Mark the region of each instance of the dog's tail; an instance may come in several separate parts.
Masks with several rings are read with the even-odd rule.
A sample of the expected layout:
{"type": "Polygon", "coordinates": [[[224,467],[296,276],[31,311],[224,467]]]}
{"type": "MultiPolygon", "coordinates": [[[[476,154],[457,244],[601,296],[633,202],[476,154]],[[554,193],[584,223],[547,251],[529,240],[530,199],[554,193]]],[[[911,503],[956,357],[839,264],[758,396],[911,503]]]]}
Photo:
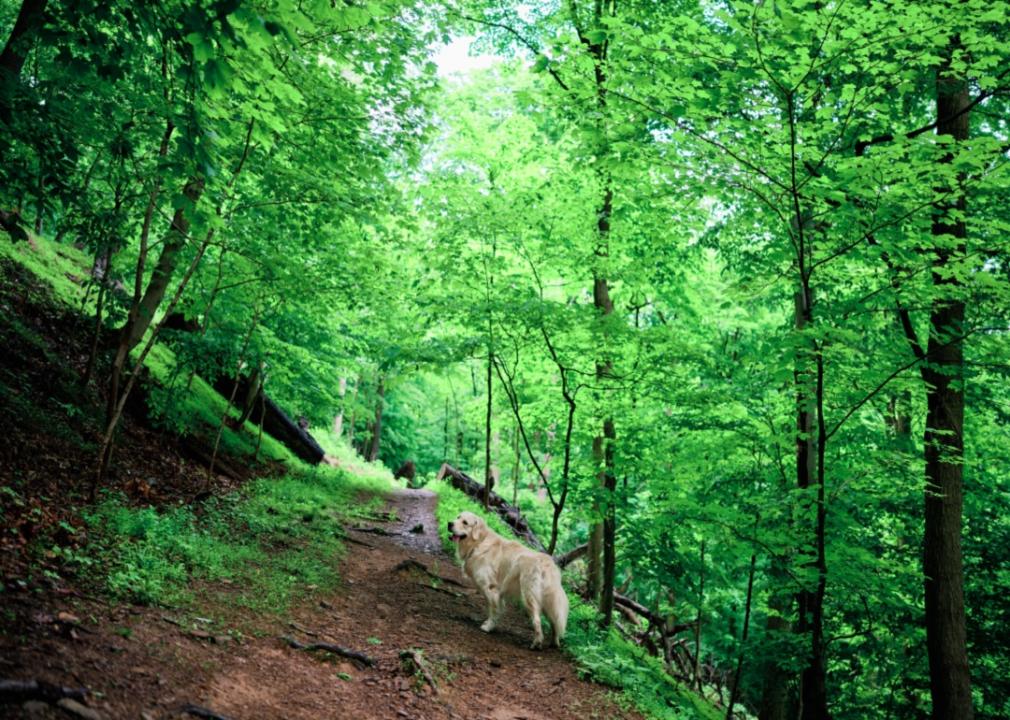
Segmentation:
{"type": "Polygon", "coordinates": [[[545,568],[545,572],[548,576],[544,578],[543,610],[550,622],[553,630],[553,641],[556,647],[560,647],[561,640],[565,635],[569,610],[569,601],[561,583],[560,570],[552,563],[549,567],[545,568]]]}

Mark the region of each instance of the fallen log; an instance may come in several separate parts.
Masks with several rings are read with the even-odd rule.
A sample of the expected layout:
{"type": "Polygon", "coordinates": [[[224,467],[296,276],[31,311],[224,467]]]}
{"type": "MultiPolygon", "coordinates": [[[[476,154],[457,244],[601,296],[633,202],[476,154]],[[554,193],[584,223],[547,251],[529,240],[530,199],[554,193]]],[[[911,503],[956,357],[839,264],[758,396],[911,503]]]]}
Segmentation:
{"type": "Polygon", "coordinates": [[[564,569],[568,565],[586,554],[588,550],[588,544],[583,544],[565,553],[554,556],[554,561],[560,568],[564,569]]]}
{"type": "Polygon", "coordinates": [[[87,688],[74,688],[61,686],[41,680],[20,680],[0,679],[0,703],[20,703],[31,700],[37,700],[52,703],[65,698],[76,700],[83,700],[87,693],[87,688]]]}
{"type": "Polygon", "coordinates": [[[316,642],[305,644],[289,636],[282,636],[282,638],[291,648],[299,650],[310,651],[320,650],[344,657],[361,663],[366,666],[371,667],[375,666],[375,660],[363,653],[330,643],[326,642],[316,642]]]}
{"type": "MultiPolygon", "coordinates": [[[[269,397],[260,391],[255,395],[253,409],[248,419],[255,424],[261,425],[265,431],[286,446],[296,455],[310,464],[320,464],[325,454],[323,450],[307,430],[301,427],[295,422],[269,397]]],[[[237,392],[233,395],[236,379],[221,375],[213,385],[214,389],[224,397],[245,396],[249,389],[250,380],[244,376],[239,377],[237,392]]]]}
{"type": "MultiPolygon", "coordinates": [[[[647,620],[658,628],[666,628],[665,619],[654,613],[643,605],[632,599],[615,592],[614,595],[615,603],[622,608],[632,611],[647,620]]],[[[688,623],[679,623],[667,628],[665,634],[670,635],[674,635],[694,627],[695,623],[692,622],[688,623]]]]}
{"type": "MultiPolygon", "coordinates": [[[[539,551],[545,552],[545,546],[530,528],[518,509],[506,501],[499,495],[492,491],[488,498],[488,505],[513,531],[520,538],[539,551]]],[[[466,474],[444,462],[436,476],[437,480],[448,479],[451,485],[483,504],[484,500],[484,486],[466,474]]]]}

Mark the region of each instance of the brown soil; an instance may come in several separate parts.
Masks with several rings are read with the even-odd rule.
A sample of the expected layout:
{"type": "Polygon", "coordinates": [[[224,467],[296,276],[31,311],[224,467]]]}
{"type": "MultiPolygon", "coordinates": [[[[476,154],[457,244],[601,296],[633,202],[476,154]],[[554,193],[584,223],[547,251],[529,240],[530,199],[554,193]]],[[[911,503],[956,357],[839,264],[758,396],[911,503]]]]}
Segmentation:
{"type": "MultiPolygon", "coordinates": [[[[368,523],[389,535],[356,531],[341,565],[343,581],[338,592],[313,597],[285,617],[253,617],[226,607],[208,608],[207,614],[228,620],[210,623],[161,609],[116,606],[70,594],[51,593],[46,600],[28,591],[5,595],[6,630],[0,640],[0,678],[36,679],[89,689],[86,704],[106,718],[157,719],[197,716],[180,712],[186,704],[198,705],[235,720],[346,718],[467,718],[548,720],[639,717],[618,707],[610,690],[579,679],[567,658],[559,650],[530,651],[531,631],[519,609],[510,609],[500,629],[490,636],[479,630],[483,606],[439,544],[434,515],[435,496],[426,490],[399,490],[388,499],[396,520],[368,523]],[[370,669],[325,653],[292,649],[280,638],[286,634],[304,643],[327,642],[366,653],[376,660],[370,669]],[[419,648],[436,689],[401,658],[401,651],[419,648]],[[410,559],[449,581],[438,581],[416,566],[398,567],[410,559]],[[230,637],[226,625],[243,630],[239,638],[230,637]],[[59,620],[60,611],[76,616],[59,620]],[[410,532],[420,523],[424,533],[410,532]]],[[[71,715],[46,704],[0,705],[0,718],[67,718],[71,715]]]]}

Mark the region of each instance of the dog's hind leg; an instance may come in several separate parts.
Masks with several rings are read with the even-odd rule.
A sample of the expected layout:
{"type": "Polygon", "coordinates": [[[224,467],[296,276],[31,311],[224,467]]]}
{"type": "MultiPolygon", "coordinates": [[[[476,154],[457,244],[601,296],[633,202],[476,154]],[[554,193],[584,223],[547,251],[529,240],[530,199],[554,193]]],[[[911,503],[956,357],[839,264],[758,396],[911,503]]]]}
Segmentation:
{"type": "Polygon", "coordinates": [[[557,647],[561,647],[561,641],[565,634],[569,607],[567,596],[559,584],[548,588],[544,601],[544,611],[551,623],[553,634],[553,644],[557,647]]]}
{"type": "Polygon", "coordinates": [[[502,609],[502,601],[499,589],[495,586],[491,586],[484,590],[485,598],[488,604],[488,615],[487,619],[481,626],[482,631],[490,633],[494,630],[501,615],[502,609]]]}
{"type": "Polygon", "coordinates": [[[523,589],[523,603],[532,624],[534,636],[531,645],[531,649],[540,649],[543,644],[543,636],[541,618],[540,589],[535,583],[534,586],[523,589]]]}

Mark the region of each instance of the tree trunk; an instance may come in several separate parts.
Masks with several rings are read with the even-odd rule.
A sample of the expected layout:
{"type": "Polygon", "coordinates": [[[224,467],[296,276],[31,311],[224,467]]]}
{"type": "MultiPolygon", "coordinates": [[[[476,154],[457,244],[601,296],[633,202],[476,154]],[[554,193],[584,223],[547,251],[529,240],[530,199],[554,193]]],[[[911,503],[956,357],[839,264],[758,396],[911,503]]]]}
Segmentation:
{"type": "Polygon", "coordinates": [[[264,369],[264,365],[261,359],[255,367],[250,377],[248,387],[244,396],[241,413],[239,417],[235,422],[236,429],[241,429],[245,422],[251,417],[260,394],[262,390],[262,381],[264,369]]]}
{"type": "MultiPolygon", "coordinates": [[[[967,201],[960,191],[954,200],[938,205],[931,234],[942,239],[934,248],[932,282],[937,293],[931,305],[927,354],[929,361],[920,371],[927,387],[927,409],[925,437],[925,523],[923,553],[926,633],[933,720],[971,720],[973,712],[967,656],[961,540],[963,499],[963,428],[964,406],[962,341],[965,307],[957,272],[951,269],[964,257],[966,232],[964,217],[967,201]],[[954,248],[945,239],[950,237],[958,239],[954,248]]],[[[969,139],[969,92],[967,82],[950,68],[953,53],[960,47],[955,39],[937,77],[937,135],[949,135],[957,142],[969,139]]],[[[946,155],[940,162],[949,164],[953,155],[946,155]]]]}
{"type": "Polygon", "coordinates": [[[489,349],[486,371],[486,410],[485,433],[485,476],[483,504],[486,511],[488,508],[489,498],[493,487],[494,481],[491,464],[491,440],[492,418],[492,367],[494,360],[494,353],[489,349]]]}
{"type": "Polygon", "coordinates": [[[351,408],[347,426],[348,443],[353,451],[355,448],[355,434],[356,412],[357,406],[356,404],[360,382],[360,378],[355,378],[353,388],[351,402],[351,408]]]}
{"type": "MultiPolygon", "coordinates": [[[[795,375],[797,398],[797,439],[796,462],[797,485],[800,490],[816,492],[815,500],[803,498],[804,508],[814,508],[812,564],[817,570],[817,582],[813,588],[802,586],[797,593],[798,615],[797,632],[809,636],[809,653],[801,675],[801,720],[823,720],[830,717],[827,707],[826,676],[826,653],[823,634],[823,604],[825,592],[824,553],[824,529],[823,461],[824,443],[823,416],[821,405],[823,390],[822,360],[817,354],[815,378],[811,384],[809,360],[799,359],[795,375]],[[815,434],[814,421],[818,426],[815,434]]],[[[805,282],[796,296],[795,330],[800,333],[809,326],[813,317],[811,291],[805,282]]],[[[808,531],[808,514],[804,513],[800,532],[805,536],[808,531]]],[[[813,347],[815,355],[820,351],[813,347]]]]}
{"type": "Polygon", "coordinates": [[[346,377],[339,377],[338,391],[340,399],[340,409],[334,419],[333,428],[333,433],[338,439],[342,434],[343,429],[344,401],[347,383],[346,377]]]}
{"type": "Polygon", "coordinates": [[[744,623],[738,651],[737,663],[733,678],[727,709],[726,720],[732,720],[734,716],[733,709],[739,696],[739,688],[744,662],[746,645],[748,637],[753,595],[753,591],[757,554],[752,552],[750,563],[746,595],[744,623]]]}
{"type": "MultiPolygon", "coordinates": [[[[220,441],[224,431],[228,417],[234,402],[240,384],[238,380],[245,365],[245,356],[254,332],[259,322],[260,314],[260,307],[258,302],[252,321],[243,341],[239,356],[235,375],[236,381],[223,411],[216,434],[210,461],[207,472],[204,490],[209,490],[212,481],[214,469],[220,445],[220,441]]],[[[254,385],[254,379],[250,379],[250,390],[254,385]]]]}
{"type": "Polygon", "coordinates": [[[377,389],[377,399],[375,409],[375,416],[370,445],[366,459],[371,462],[377,461],[379,454],[382,426],[382,418],[384,403],[384,376],[380,374],[377,389]]]}
{"type": "Polygon", "coordinates": [[[703,692],[701,673],[702,658],[701,647],[701,641],[703,621],[704,590],[705,584],[705,540],[702,539],[700,547],[700,560],[699,583],[697,615],[695,626],[695,661],[693,670],[694,682],[699,693],[703,692]]]}
{"type": "Polygon", "coordinates": [[[521,472],[520,437],[519,429],[517,421],[514,427],[513,438],[514,461],[513,468],[513,487],[512,502],[513,506],[517,506],[517,498],[521,472]]]}
{"type": "MultiPolygon", "coordinates": [[[[161,252],[146,289],[139,301],[131,306],[127,319],[119,333],[119,342],[110,377],[107,420],[110,421],[119,398],[119,387],[123,370],[130,352],[138,343],[150,326],[155,314],[165,295],[178,261],[178,257],[187,240],[189,229],[189,220],[183,208],[179,208],[174,214],[169,233],[162,246],[161,252]]],[[[184,195],[194,206],[203,192],[204,183],[203,179],[191,179],[184,188],[184,195]]]]}
{"type": "MultiPolygon", "coordinates": [[[[793,677],[790,672],[775,656],[773,651],[766,659],[763,673],[762,696],[758,716],[759,720],[787,720],[789,701],[789,686],[793,677]]],[[[791,606],[787,595],[774,595],[769,602],[770,611],[766,623],[766,635],[770,637],[791,632],[791,625],[785,616],[791,606]]],[[[772,572],[773,582],[776,574],[772,572]]]]}

